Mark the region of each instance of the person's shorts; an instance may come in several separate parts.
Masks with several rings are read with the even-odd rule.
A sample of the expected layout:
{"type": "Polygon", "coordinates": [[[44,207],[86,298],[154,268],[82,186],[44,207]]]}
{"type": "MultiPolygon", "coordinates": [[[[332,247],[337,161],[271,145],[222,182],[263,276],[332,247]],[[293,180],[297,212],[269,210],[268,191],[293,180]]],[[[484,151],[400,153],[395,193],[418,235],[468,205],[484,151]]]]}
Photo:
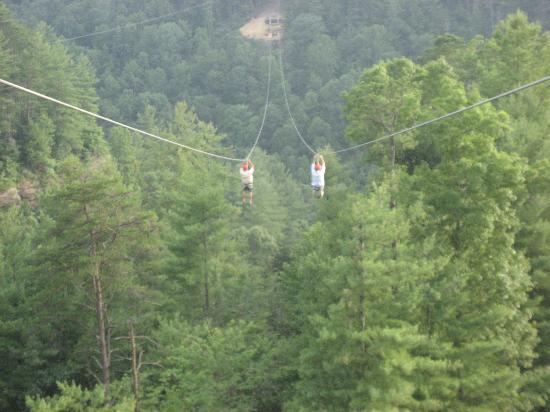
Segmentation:
{"type": "Polygon", "coordinates": [[[243,186],[243,192],[253,192],[253,184],[246,184],[244,185],[243,186]]]}
{"type": "Polygon", "coordinates": [[[322,198],[324,195],[324,186],[312,186],[314,196],[317,198],[322,198]]]}

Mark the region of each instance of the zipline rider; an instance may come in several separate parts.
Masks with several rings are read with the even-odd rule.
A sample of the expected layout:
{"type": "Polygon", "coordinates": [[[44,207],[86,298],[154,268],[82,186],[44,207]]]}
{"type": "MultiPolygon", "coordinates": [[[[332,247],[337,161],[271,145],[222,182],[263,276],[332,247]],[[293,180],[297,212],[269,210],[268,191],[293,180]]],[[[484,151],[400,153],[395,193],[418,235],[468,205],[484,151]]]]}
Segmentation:
{"type": "Polygon", "coordinates": [[[248,193],[249,196],[249,202],[251,207],[253,204],[253,176],[255,169],[254,165],[251,160],[246,160],[241,163],[240,170],[241,181],[243,186],[242,199],[243,208],[246,204],[246,199],[248,193]]]}
{"type": "Polygon", "coordinates": [[[324,196],[324,189],[325,183],[324,176],[326,169],[326,165],[323,156],[319,154],[315,154],[311,166],[311,183],[313,191],[314,196],[320,199],[324,196]]]}

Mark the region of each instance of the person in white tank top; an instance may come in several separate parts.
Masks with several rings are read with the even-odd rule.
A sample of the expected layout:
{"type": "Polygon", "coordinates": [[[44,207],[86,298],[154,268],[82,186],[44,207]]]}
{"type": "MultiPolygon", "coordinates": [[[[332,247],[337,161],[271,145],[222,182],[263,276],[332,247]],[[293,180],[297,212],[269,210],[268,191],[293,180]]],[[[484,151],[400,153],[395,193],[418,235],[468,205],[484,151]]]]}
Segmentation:
{"type": "Polygon", "coordinates": [[[325,161],[322,155],[316,154],[313,158],[311,166],[311,183],[313,190],[314,197],[321,198],[324,196],[324,190],[325,182],[324,175],[326,170],[326,166],[325,161]]]}
{"type": "Polygon", "coordinates": [[[254,165],[250,159],[241,163],[240,170],[241,181],[243,186],[242,196],[242,200],[243,208],[246,204],[246,198],[249,197],[249,202],[252,207],[253,203],[253,176],[255,169],[254,165]]]}

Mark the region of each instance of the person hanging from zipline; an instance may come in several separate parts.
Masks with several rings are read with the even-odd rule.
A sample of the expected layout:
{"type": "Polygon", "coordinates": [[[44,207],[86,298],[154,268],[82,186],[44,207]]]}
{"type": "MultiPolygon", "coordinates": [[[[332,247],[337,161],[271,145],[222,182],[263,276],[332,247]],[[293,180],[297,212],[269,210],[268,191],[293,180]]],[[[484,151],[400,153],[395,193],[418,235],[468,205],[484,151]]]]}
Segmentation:
{"type": "Polygon", "coordinates": [[[247,193],[248,194],[250,206],[254,205],[253,204],[253,176],[255,169],[254,165],[251,160],[246,160],[241,163],[240,170],[241,181],[243,186],[242,196],[242,200],[243,208],[246,204],[247,193]]]}
{"type": "Polygon", "coordinates": [[[326,166],[323,156],[319,154],[315,154],[311,166],[311,183],[313,191],[314,197],[321,199],[324,195],[324,190],[325,182],[324,177],[326,166]]]}

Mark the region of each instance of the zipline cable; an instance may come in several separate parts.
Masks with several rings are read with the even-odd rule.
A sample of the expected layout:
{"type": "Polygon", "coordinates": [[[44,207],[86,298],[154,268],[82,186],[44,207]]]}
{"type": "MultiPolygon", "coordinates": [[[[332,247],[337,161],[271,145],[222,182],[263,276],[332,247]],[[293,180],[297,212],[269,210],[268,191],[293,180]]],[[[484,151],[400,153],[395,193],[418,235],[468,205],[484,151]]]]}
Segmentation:
{"type": "Polygon", "coordinates": [[[267,88],[265,104],[264,110],[263,117],[260,128],[255,141],[251,149],[248,154],[244,160],[249,160],[257,145],[262,134],[266,119],[268,111],[269,104],[270,98],[271,78],[272,60],[272,49],[271,42],[269,42],[268,68],[267,88]]]}
{"type": "Polygon", "coordinates": [[[297,126],[291,111],[288,99],[286,88],[286,82],[284,72],[284,68],[282,54],[282,47],[283,46],[279,45],[279,61],[280,65],[281,81],[283,92],[285,102],[290,119],[293,126],[298,136],[302,142],[313,154],[317,153],[305,140],[302,136],[297,126]]]}
{"type": "Polygon", "coordinates": [[[46,100],[82,113],[87,115],[124,128],[155,139],[178,146],[191,151],[212,157],[225,160],[240,162],[244,159],[232,158],[212,153],[176,142],[122,123],[70,104],[53,98],[16,84],[10,82],[0,78],[0,83],[10,87],[46,100]]]}
{"type": "Polygon", "coordinates": [[[373,144],[414,130],[419,128],[424,127],[457,115],[469,110],[517,93],[541,84],[550,80],[550,75],[510,90],[490,98],[484,99],[476,103],[427,121],[422,122],[402,130],[381,137],[374,140],[332,152],[329,154],[337,154],[353,150],[373,144]]]}
{"type": "MultiPolygon", "coordinates": [[[[522,91],[541,84],[550,80],[550,76],[545,77],[534,81],[510,90],[490,98],[484,99],[471,105],[462,108],[433,119],[419,123],[405,129],[381,137],[374,140],[335,151],[329,152],[329,154],[337,154],[361,148],[412,131],[455,116],[464,112],[522,91]]],[[[292,114],[288,101],[285,84],[284,75],[284,67],[281,48],[280,47],[279,52],[280,69],[282,78],[282,82],[285,101],[290,118],[299,138],[312,153],[316,153],[302,136],[297,127],[292,114]]]]}
{"type": "MultiPolygon", "coordinates": [[[[263,131],[267,116],[270,99],[272,64],[272,51],[271,42],[269,42],[267,85],[266,100],[261,125],[255,141],[246,158],[242,159],[233,158],[212,153],[191,147],[153,134],[100,115],[59,100],[0,78],[0,83],[5,85],[74,110],[107,122],[167,143],[173,144],[191,151],[220,159],[240,162],[249,159],[256,148],[263,131]]],[[[181,13],[189,10],[207,5],[213,4],[209,1],[203,4],[193,6],[168,14],[148,19],[127,25],[118,27],[111,29],[92,33],[67,39],[59,40],[62,42],[98,35],[134,26],[151,22],[181,13]]]]}
{"type": "Polygon", "coordinates": [[[150,18],[137,22],[115,27],[110,29],[103,30],[70,38],[61,39],[57,42],[64,42],[76,40],[104,34],[137,26],[150,23],[170,17],[179,14],[186,12],[190,10],[202,7],[213,4],[209,1],[205,2],[205,3],[187,7],[177,11],[155,17],[150,18]]]}

